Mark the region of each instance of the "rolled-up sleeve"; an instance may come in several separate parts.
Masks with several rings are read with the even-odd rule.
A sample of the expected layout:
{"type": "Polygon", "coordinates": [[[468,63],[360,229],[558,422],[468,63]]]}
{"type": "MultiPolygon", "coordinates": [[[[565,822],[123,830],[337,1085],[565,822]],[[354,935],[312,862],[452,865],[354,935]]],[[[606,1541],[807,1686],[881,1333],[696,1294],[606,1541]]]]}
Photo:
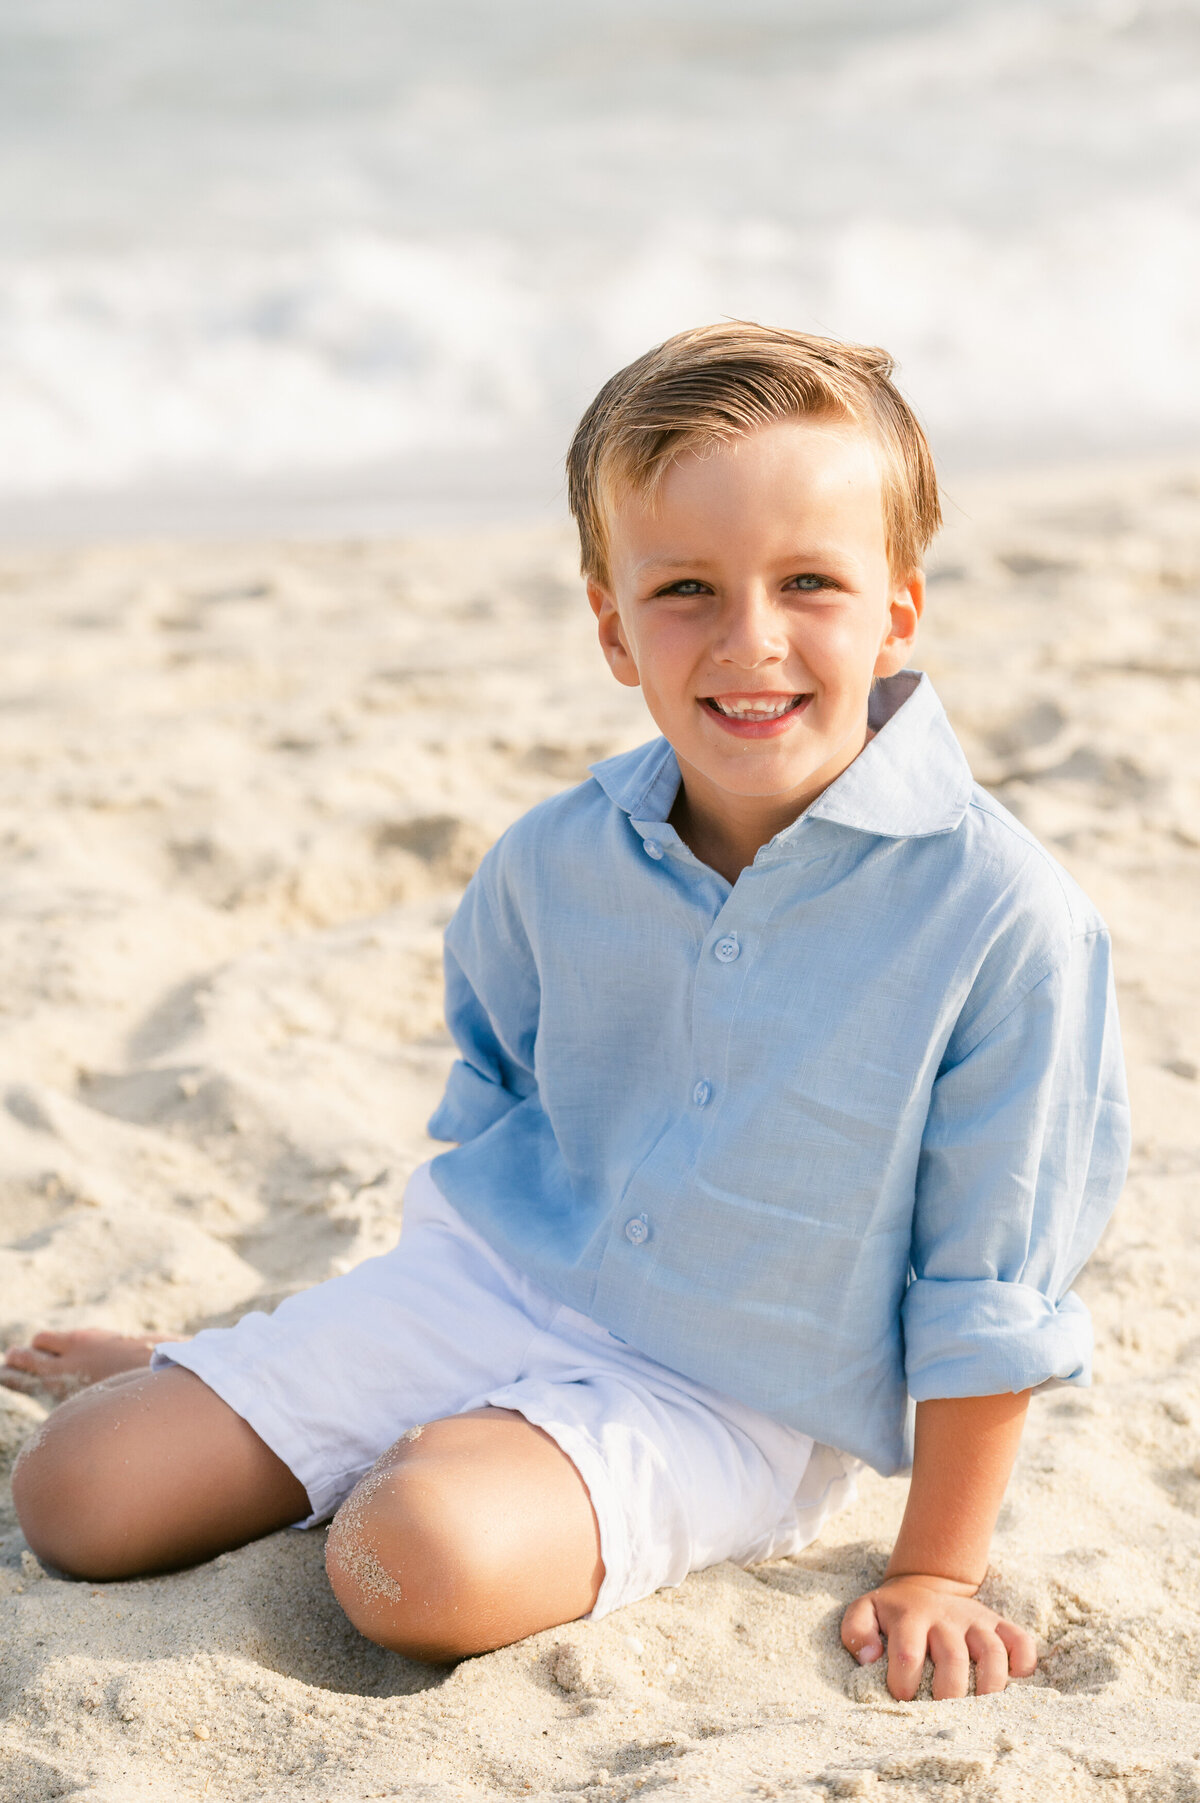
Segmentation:
{"type": "Polygon", "coordinates": [[[1081,1383],[1090,1381],[1092,1338],[1089,1312],[1069,1287],[1094,1248],[1120,1194],[1128,1159],[1129,1115],[1107,935],[1097,930],[1072,939],[1064,956],[989,1027],[963,1047],[952,1042],[935,1082],[919,1160],[909,1283],[902,1309],[907,1383],[914,1400],[1020,1392],[1052,1379],[1081,1383]]]}
{"type": "Polygon", "coordinates": [[[528,943],[504,901],[493,852],[473,878],[448,929],[445,944],[446,1021],[460,1054],[451,1069],[443,1097],[426,1130],[436,1139],[465,1144],[479,1136],[535,1090],[534,1058],[540,995],[536,966],[528,943]]]}

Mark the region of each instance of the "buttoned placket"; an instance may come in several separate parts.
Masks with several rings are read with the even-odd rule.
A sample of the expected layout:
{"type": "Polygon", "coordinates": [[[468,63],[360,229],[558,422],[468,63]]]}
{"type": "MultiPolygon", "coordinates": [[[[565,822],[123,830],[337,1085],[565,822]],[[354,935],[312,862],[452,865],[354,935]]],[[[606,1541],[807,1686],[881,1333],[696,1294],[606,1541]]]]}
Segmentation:
{"type": "MultiPolygon", "coordinates": [[[[730,885],[705,941],[707,953],[718,965],[733,966],[742,958],[743,944],[738,928],[727,925],[728,913],[738,894],[738,883],[730,885]]],[[[803,817],[789,829],[786,842],[773,841],[761,848],[752,865],[748,866],[740,879],[743,901],[749,884],[744,879],[767,873],[787,860],[794,847],[796,838],[808,821],[803,817]]],[[[696,1043],[695,1022],[695,991],[693,987],[693,1072],[697,1072],[690,1088],[690,1100],[695,1110],[706,1110],[713,1101],[714,1085],[708,1071],[713,1062],[696,1043]]],[[[642,834],[642,851],[652,862],[661,863],[667,855],[667,847],[648,822],[634,821],[635,828],[642,834]]],[[[664,822],[665,833],[670,835],[670,850],[676,859],[709,876],[715,874],[695,856],[672,828],[664,822]]],[[[635,1222],[629,1221],[623,1230],[632,1243],[641,1243],[630,1230],[635,1222]]],[[[733,1027],[731,1015],[726,1026],[733,1027]]]]}
{"type": "MultiPolygon", "coordinates": [[[[726,890],[699,948],[692,988],[692,1078],[688,1091],[692,1118],[716,1112],[719,1078],[727,1066],[729,1038],[737,1022],[737,997],[746,973],[748,897],[761,893],[773,870],[789,859],[779,849],[764,858],[762,852],[731,886],[698,859],[665,821],[656,833],[653,823],[634,820],[645,857],[655,865],[663,865],[668,857],[676,864],[686,866],[699,882],[718,882],[726,890]]],[[[614,1223],[614,1236],[638,1254],[661,1229],[651,1207],[625,1216],[623,1210],[614,1223]]],[[[636,1172],[626,1195],[636,1189],[636,1172]]]]}

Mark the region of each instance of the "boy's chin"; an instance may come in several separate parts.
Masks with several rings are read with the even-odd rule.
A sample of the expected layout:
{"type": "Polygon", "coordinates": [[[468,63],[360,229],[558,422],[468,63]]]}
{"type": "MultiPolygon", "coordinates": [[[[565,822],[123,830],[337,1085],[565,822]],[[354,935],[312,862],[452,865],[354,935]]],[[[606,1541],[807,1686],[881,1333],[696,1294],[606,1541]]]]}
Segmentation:
{"type": "Polygon", "coordinates": [[[721,768],[701,764],[696,767],[715,789],[729,796],[731,800],[753,800],[780,805],[795,803],[798,808],[804,806],[815,785],[821,786],[821,765],[792,763],[785,768],[768,766],[768,760],[756,760],[760,767],[754,768],[748,758],[724,760],[721,768]]]}

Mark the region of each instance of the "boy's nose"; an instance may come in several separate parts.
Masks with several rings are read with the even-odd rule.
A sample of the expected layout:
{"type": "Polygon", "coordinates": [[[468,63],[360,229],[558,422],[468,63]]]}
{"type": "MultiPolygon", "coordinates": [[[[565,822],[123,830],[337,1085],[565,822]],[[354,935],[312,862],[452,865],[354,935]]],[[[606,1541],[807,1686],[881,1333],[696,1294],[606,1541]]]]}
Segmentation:
{"type": "Polygon", "coordinates": [[[713,654],[717,662],[748,669],[784,660],[789,652],[785,623],[771,596],[757,588],[731,597],[721,616],[713,654]]]}

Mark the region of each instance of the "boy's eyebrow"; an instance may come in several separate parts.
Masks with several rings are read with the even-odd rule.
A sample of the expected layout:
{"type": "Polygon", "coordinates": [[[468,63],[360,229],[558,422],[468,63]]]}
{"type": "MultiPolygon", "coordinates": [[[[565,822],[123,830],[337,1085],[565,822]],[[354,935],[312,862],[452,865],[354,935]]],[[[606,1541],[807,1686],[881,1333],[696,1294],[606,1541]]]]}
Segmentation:
{"type": "Polygon", "coordinates": [[[708,567],[713,561],[702,557],[686,558],[649,557],[640,561],[634,568],[639,572],[651,569],[665,570],[708,567]]]}
{"type": "MultiPolygon", "coordinates": [[[[793,566],[798,569],[807,566],[823,564],[833,566],[858,568],[858,561],[852,554],[825,547],[800,549],[774,561],[782,565],[793,566]]],[[[649,571],[698,570],[714,567],[718,560],[702,556],[688,557],[664,557],[650,556],[634,564],[634,573],[639,575],[649,571]]]]}

